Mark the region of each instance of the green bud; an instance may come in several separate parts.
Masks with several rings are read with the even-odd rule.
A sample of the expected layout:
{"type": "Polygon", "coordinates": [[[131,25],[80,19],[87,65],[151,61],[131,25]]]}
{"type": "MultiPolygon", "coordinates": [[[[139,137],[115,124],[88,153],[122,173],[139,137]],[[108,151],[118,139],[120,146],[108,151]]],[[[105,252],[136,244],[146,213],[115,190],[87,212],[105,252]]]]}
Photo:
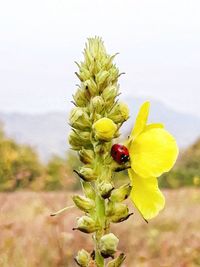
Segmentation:
{"type": "Polygon", "coordinates": [[[83,191],[86,196],[87,197],[94,200],[96,195],[95,191],[92,185],[91,184],[91,183],[83,181],[82,181],[81,185],[82,184],[83,191]]]}
{"type": "Polygon", "coordinates": [[[119,71],[114,65],[111,69],[110,67],[109,74],[107,81],[107,84],[113,83],[117,82],[119,75],[120,77],[119,71]]]}
{"type": "Polygon", "coordinates": [[[92,212],[90,211],[94,210],[95,206],[95,202],[89,198],[87,198],[83,196],[75,195],[74,197],[73,195],[73,200],[77,207],[83,211],[86,212],[92,212]]]}
{"type": "Polygon", "coordinates": [[[92,218],[86,215],[84,216],[83,216],[77,220],[77,227],[72,229],[74,230],[78,230],[85,233],[92,233],[96,231],[97,229],[95,222],[92,218]]]}
{"type": "Polygon", "coordinates": [[[89,167],[91,166],[86,166],[88,165],[81,167],[80,171],[76,171],[75,169],[75,171],[79,176],[82,179],[87,182],[90,182],[97,179],[97,176],[94,170],[92,170],[94,169],[89,167]]]}
{"type": "Polygon", "coordinates": [[[73,94],[73,98],[74,100],[76,105],[80,107],[85,107],[87,104],[87,100],[85,92],[85,89],[81,88],[79,88],[76,92],[74,96],[73,94]]]}
{"type": "Polygon", "coordinates": [[[111,193],[114,188],[113,184],[109,182],[103,181],[99,184],[99,185],[98,189],[100,193],[101,196],[103,196],[101,197],[105,199],[110,197],[111,193]]]}
{"type": "Polygon", "coordinates": [[[105,70],[100,70],[100,71],[96,76],[96,81],[98,85],[100,85],[104,83],[108,77],[109,76],[109,72],[105,70]]]}
{"type": "Polygon", "coordinates": [[[85,108],[77,107],[76,107],[71,111],[70,116],[70,123],[73,128],[81,130],[86,130],[90,129],[91,125],[90,119],[87,113],[85,108]]]}
{"type": "Polygon", "coordinates": [[[84,81],[83,82],[89,79],[90,79],[91,74],[90,74],[89,70],[82,65],[80,69],[80,71],[78,75],[77,76],[79,77],[80,81],[84,81]]]}
{"type": "Polygon", "coordinates": [[[89,265],[90,259],[90,255],[86,250],[82,249],[83,250],[78,251],[78,253],[75,259],[76,262],[79,266],[84,267],[88,267],[89,265]]]}
{"type": "Polygon", "coordinates": [[[82,148],[79,152],[79,156],[82,163],[83,162],[85,164],[92,163],[94,159],[94,154],[93,150],[86,149],[82,148]]]}
{"type": "Polygon", "coordinates": [[[118,103],[113,107],[108,115],[108,117],[114,121],[116,123],[121,123],[125,121],[129,118],[129,110],[128,106],[124,103],[120,102],[121,103],[118,103]]]}
{"type": "Polygon", "coordinates": [[[105,88],[102,94],[102,96],[105,102],[107,103],[108,107],[110,107],[113,103],[118,94],[119,89],[118,88],[118,87],[113,85],[109,85],[109,86],[105,88]]]}
{"type": "Polygon", "coordinates": [[[124,254],[125,253],[121,253],[118,257],[111,261],[107,264],[107,267],[120,267],[124,261],[126,257],[124,254]]]}
{"type": "Polygon", "coordinates": [[[126,204],[120,203],[118,203],[112,202],[111,201],[107,203],[106,210],[106,216],[108,216],[109,217],[111,222],[116,223],[118,223],[127,220],[132,214],[133,213],[129,214],[129,210],[126,204]]]}
{"type": "Polygon", "coordinates": [[[105,104],[103,98],[100,96],[94,96],[96,97],[92,98],[90,103],[91,107],[91,111],[94,113],[101,113],[102,109],[103,111],[104,105],[105,104]]]}
{"type": "Polygon", "coordinates": [[[89,91],[88,92],[90,93],[90,96],[96,96],[98,94],[98,90],[97,85],[93,79],[91,78],[89,79],[84,82],[85,89],[89,91]]]}
{"type": "Polygon", "coordinates": [[[112,233],[108,234],[107,234],[101,237],[100,242],[100,247],[101,255],[105,258],[109,258],[107,257],[113,256],[113,254],[117,251],[117,247],[119,242],[119,239],[112,233]]]}
{"type": "Polygon", "coordinates": [[[71,133],[69,135],[69,140],[68,138],[70,145],[71,145],[73,150],[78,150],[82,149],[82,147],[88,148],[92,146],[91,144],[90,137],[90,132],[75,131],[71,131],[71,133]]]}
{"type": "Polygon", "coordinates": [[[110,198],[111,201],[114,202],[121,202],[125,200],[130,194],[132,187],[131,188],[130,184],[126,184],[124,185],[123,185],[120,187],[112,191],[110,198]]]}

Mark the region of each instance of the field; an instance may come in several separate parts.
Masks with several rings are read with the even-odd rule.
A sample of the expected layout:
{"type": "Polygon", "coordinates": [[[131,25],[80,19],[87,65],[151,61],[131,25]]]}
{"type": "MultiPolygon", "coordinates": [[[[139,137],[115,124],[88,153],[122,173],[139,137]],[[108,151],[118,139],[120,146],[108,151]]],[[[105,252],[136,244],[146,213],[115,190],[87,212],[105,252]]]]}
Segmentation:
{"type": "MultiPolygon", "coordinates": [[[[71,193],[64,192],[52,193],[15,192],[17,193],[0,193],[0,267],[71,267],[75,266],[73,259],[77,250],[84,247],[91,251],[91,237],[77,231],[73,232],[72,229],[75,224],[76,218],[81,214],[73,209],[61,215],[54,217],[49,216],[52,211],[55,211],[71,203],[70,197],[71,193]]],[[[126,252],[127,258],[124,267],[193,267],[200,266],[200,189],[181,189],[179,190],[164,191],[167,200],[165,209],[158,217],[147,224],[140,218],[136,211],[134,216],[124,223],[117,225],[113,225],[113,232],[120,237],[119,250],[126,252]]]]}

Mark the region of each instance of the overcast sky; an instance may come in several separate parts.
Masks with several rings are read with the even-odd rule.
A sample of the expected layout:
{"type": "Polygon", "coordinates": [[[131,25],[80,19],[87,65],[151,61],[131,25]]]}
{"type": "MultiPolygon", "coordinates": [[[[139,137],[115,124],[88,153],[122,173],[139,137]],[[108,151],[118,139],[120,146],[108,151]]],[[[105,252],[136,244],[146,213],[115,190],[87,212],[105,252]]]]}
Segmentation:
{"type": "Polygon", "coordinates": [[[121,52],[116,61],[120,71],[127,73],[120,78],[121,91],[124,96],[131,95],[134,103],[134,97],[139,96],[154,98],[162,101],[179,111],[200,115],[200,0],[126,0],[122,1],[114,0],[33,0],[0,0],[0,111],[41,112],[53,110],[68,110],[71,95],[74,91],[77,80],[74,74],[77,66],[73,63],[82,59],[82,52],[86,38],[96,35],[102,36],[109,53],[121,52]]]}

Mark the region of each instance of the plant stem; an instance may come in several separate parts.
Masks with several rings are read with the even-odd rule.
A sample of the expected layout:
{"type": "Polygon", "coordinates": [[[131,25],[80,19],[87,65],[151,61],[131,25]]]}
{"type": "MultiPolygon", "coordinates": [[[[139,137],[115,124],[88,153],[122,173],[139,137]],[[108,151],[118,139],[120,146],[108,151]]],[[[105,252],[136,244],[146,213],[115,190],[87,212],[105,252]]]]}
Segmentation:
{"type": "MultiPolygon", "coordinates": [[[[97,193],[95,203],[96,201],[96,218],[98,222],[99,226],[99,228],[96,233],[95,236],[95,259],[97,266],[98,267],[104,267],[104,259],[101,255],[99,249],[99,242],[104,233],[105,225],[105,200],[99,196],[97,192],[95,193],[97,193]]],[[[98,184],[98,181],[97,182],[98,184]]]]}

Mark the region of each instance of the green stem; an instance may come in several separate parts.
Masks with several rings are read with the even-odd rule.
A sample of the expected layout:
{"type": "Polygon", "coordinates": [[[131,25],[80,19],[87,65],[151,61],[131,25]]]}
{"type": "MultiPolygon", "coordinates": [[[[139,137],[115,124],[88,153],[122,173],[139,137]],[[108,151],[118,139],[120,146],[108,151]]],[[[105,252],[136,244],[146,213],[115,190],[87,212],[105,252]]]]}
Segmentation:
{"type": "Polygon", "coordinates": [[[101,255],[99,249],[99,242],[104,233],[105,225],[105,200],[100,197],[97,192],[95,203],[96,201],[96,218],[98,222],[99,226],[99,228],[95,235],[95,241],[96,245],[95,252],[95,259],[97,266],[98,267],[104,267],[104,259],[101,255]]]}

